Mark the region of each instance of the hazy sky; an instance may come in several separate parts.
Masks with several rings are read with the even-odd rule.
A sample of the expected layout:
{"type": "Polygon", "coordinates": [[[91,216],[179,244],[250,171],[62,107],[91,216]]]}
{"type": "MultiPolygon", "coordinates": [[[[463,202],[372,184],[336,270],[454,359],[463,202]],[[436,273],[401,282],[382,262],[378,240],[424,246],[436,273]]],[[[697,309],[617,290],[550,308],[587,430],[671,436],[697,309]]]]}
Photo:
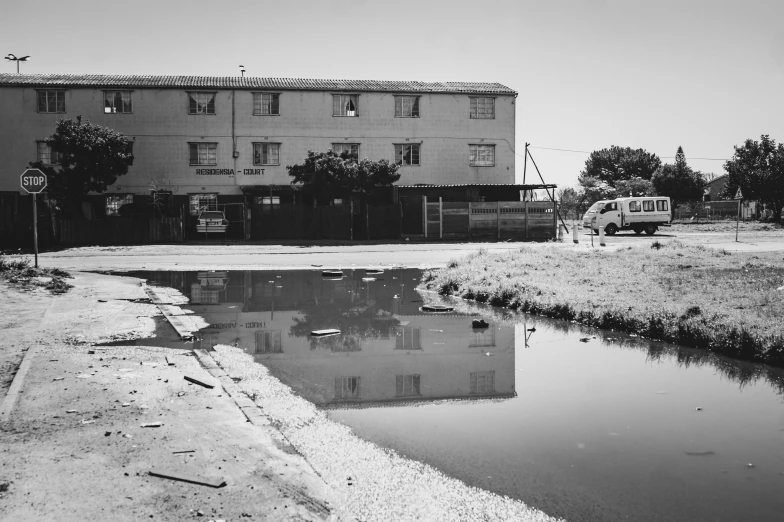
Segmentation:
{"type": "MultiPolygon", "coordinates": [[[[518,182],[522,182],[524,142],[532,143],[532,152],[547,182],[573,186],[588,154],[543,149],[590,151],[614,145],[646,148],[668,162],[681,144],[691,166],[705,172],[723,174],[722,162],[696,158],[729,158],[734,146],[764,133],[784,142],[784,0],[528,1],[358,1],[344,0],[296,1],[180,1],[5,0],[0,15],[0,54],[32,55],[31,61],[20,65],[26,73],[57,73],[239,75],[239,64],[244,64],[249,76],[342,79],[499,82],[518,91],[516,141],[518,182]]],[[[15,72],[15,64],[3,60],[0,71],[15,72]]],[[[536,172],[529,168],[527,181],[536,181],[536,172]]]]}

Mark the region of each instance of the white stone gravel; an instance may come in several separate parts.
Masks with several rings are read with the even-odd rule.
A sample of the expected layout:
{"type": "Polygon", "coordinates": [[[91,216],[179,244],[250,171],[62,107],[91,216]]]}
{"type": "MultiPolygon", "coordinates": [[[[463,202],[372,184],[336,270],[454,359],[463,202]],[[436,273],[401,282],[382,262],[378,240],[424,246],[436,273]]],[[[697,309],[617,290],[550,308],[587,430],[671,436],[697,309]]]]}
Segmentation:
{"type": "Polygon", "coordinates": [[[290,388],[271,375],[266,368],[240,349],[227,346],[217,346],[211,355],[265,413],[270,420],[325,480],[347,500],[345,512],[339,515],[340,519],[370,521],[402,521],[415,520],[438,521],[551,521],[558,520],[513,499],[469,486],[458,480],[447,476],[431,466],[409,459],[355,436],[348,427],[331,420],[311,403],[295,395],[290,388]]]}

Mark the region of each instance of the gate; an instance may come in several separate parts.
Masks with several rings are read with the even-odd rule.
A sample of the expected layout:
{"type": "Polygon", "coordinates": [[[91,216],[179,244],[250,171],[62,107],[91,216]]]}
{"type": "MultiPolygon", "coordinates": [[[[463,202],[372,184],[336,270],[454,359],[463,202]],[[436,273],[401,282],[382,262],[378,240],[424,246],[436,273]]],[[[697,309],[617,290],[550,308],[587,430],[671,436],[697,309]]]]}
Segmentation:
{"type": "Polygon", "coordinates": [[[423,226],[423,199],[420,195],[415,197],[401,197],[400,200],[402,216],[401,231],[402,235],[421,235],[424,233],[423,226]]]}

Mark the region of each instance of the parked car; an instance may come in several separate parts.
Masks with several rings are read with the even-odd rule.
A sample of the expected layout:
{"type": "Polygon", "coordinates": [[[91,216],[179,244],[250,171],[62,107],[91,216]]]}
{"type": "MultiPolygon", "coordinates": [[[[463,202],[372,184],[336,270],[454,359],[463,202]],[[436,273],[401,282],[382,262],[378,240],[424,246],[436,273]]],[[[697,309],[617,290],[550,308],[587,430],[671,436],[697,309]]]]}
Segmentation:
{"type": "Polygon", "coordinates": [[[228,222],[223,211],[217,211],[212,210],[208,211],[203,211],[199,214],[196,227],[197,233],[225,233],[228,226],[228,222]]]}
{"type": "Polygon", "coordinates": [[[630,197],[599,201],[593,204],[583,217],[583,227],[598,232],[599,227],[604,227],[605,233],[613,236],[618,230],[632,230],[637,234],[644,232],[649,235],[654,234],[660,226],[670,226],[672,219],[670,197],[630,197]]]}

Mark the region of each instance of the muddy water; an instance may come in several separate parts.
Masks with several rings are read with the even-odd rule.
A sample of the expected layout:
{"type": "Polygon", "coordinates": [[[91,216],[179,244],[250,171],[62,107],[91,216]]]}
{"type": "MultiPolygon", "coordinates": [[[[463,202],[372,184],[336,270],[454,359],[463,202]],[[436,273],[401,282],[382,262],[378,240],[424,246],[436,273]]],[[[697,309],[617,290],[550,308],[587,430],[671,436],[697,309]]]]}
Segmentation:
{"type": "Polygon", "coordinates": [[[779,521],[784,510],[784,379],[784,371],[709,356],[703,352],[529,316],[514,316],[501,310],[456,303],[456,311],[434,314],[421,310],[424,303],[453,304],[415,290],[422,272],[408,269],[372,275],[362,270],[344,271],[343,277],[323,277],[320,271],[139,273],[156,284],[176,287],[192,300],[188,307],[211,323],[201,334],[201,345],[228,344],[242,347],[298,393],[329,411],[330,417],[349,426],[361,437],[431,465],[472,485],[516,498],[554,515],[573,520],[662,520],[779,521]],[[312,330],[339,329],[341,334],[314,338],[312,330]],[[485,318],[488,328],[472,328],[473,319],[485,318]]]}

